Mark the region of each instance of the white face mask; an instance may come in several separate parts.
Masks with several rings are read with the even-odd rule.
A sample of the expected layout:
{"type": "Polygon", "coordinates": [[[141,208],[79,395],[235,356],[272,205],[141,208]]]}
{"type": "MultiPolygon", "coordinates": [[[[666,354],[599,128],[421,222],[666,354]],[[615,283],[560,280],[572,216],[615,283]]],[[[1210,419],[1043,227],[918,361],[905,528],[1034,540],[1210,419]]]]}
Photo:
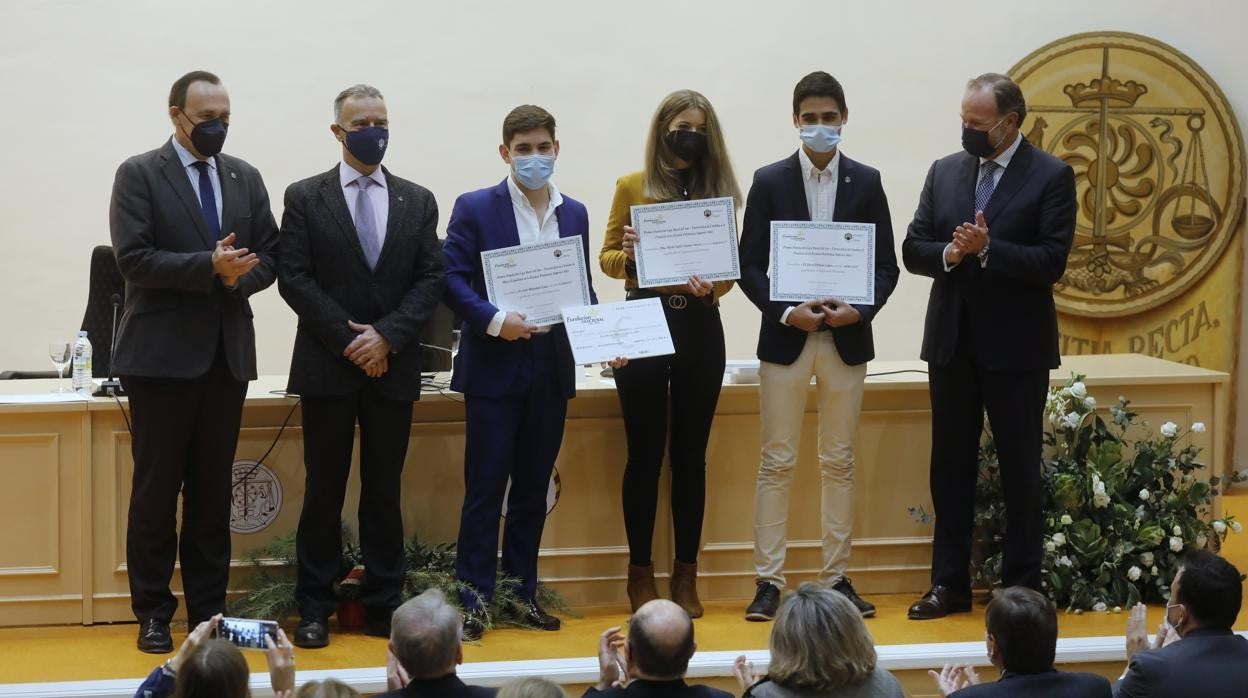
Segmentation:
{"type": "Polygon", "coordinates": [[[841,127],[821,124],[808,124],[800,126],[799,137],[804,144],[816,153],[827,153],[833,151],[841,141],[841,127]]]}

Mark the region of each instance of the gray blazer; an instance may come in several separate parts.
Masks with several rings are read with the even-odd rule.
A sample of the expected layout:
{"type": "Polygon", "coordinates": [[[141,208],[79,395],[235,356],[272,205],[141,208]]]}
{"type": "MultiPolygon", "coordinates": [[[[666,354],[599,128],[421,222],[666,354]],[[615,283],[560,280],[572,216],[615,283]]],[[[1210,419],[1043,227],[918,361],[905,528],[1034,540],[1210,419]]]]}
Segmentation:
{"type": "Polygon", "coordinates": [[[899,682],[891,673],[877,665],[873,673],[863,681],[839,687],[830,691],[820,692],[800,692],[788,689],[773,682],[765,678],[745,692],[744,698],[904,698],[905,695],[899,682]]]}
{"type": "Polygon", "coordinates": [[[211,257],[216,242],[204,221],[198,198],[170,141],[161,147],[127,159],[116,172],[110,207],[110,232],[117,263],[126,283],[125,307],[120,321],[112,369],[115,375],[179,378],[193,378],[205,374],[213,362],[218,346],[222,346],[234,378],[243,381],[256,379],[255,335],[248,297],[270,286],[276,278],[277,228],[263,181],[255,168],[240,159],[221,154],[215,157],[222,188],[221,233],[236,235],[235,247],[254,251],[261,261],[252,271],[240,278],[235,288],[227,289],[213,272],[211,257]]]}

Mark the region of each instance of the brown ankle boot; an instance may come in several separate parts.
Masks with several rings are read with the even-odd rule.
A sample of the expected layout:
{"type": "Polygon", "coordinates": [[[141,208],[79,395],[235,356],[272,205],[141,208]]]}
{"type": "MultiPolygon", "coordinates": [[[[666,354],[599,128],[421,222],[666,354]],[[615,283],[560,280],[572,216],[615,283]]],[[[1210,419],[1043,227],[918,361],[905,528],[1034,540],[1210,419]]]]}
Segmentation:
{"type": "Polygon", "coordinates": [[[627,591],[633,613],[637,611],[642,605],[659,597],[654,576],[654,565],[638,566],[630,564],[628,571],[627,591]]]}
{"type": "Polygon", "coordinates": [[[698,618],[703,615],[704,609],[698,597],[696,585],[697,569],[697,563],[685,563],[675,560],[671,578],[671,599],[689,614],[690,618],[698,618]]]}

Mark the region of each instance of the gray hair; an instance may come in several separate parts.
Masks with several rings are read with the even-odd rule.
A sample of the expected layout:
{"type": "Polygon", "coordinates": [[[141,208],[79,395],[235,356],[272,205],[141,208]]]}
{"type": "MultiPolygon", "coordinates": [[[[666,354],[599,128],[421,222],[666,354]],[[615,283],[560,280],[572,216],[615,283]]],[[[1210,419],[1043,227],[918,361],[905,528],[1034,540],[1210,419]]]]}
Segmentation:
{"type": "Polygon", "coordinates": [[[341,116],[342,105],[348,98],[375,98],[384,100],[384,97],[378,89],[370,85],[360,83],[347,88],[341,91],[334,100],[334,118],[337,123],[341,116]]]}
{"type": "Polygon", "coordinates": [[[768,675],[776,684],[798,692],[821,692],[866,679],[874,672],[877,659],[873,641],[856,607],[845,597],[838,592],[806,582],[784,599],[777,615],[770,639],[770,661],[768,675]]]}
{"type": "Polygon", "coordinates": [[[401,605],[393,614],[391,641],[396,657],[412,679],[438,678],[453,671],[461,641],[460,636],[462,620],[459,610],[448,602],[440,589],[431,588],[401,605]]]}
{"type": "Polygon", "coordinates": [[[500,688],[497,694],[497,698],[567,698],[567,693],[557,684],[541,677],[533,677],[509,681],[500,688]]]}
{"type": "Polygon", "coordinates": [[[985,73],[968,81],[966,89],[971,90],[991,89],[996,102],[998,116],[1003,117],[1013,112],[1018,114],[1018,122],[1015,126],[1020,128],[1027,113],[1026,103],[1020,87],[1008,76],[996,73],[985,73]]]}

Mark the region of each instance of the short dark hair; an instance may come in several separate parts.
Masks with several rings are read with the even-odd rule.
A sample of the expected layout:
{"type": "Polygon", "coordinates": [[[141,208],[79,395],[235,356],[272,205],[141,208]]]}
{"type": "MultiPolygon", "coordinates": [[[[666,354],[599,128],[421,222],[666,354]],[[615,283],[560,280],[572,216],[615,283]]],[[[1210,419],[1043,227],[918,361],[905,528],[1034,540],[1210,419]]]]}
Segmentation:
{"type": "Polygon", "coordinates": [[[836,101],[842,112],[846,112],[847,108],[842,85],[831,75],[822,71],[815,71],[802,78],[795,86],[793,96],[793,115],[798,117],[801,101],[811,97],[830,97],[836,101]]]}
{"type": "Polygon", "coordinates": [[[1008,76],[996,73],[986,73],[967,81],[967,91],[991,88],[996,101],[998,116],[1004,117],[1012,112],[1018,113],[1018,120],[1017,127],[1021,127],[1027,113],[1026,103],[1020,87],[1008,76]]]}
{"type": "Polygon", "coordinates": [[[1234,624],[1242,603],[1242,576],[1236,567],[1223,558],[1207,550],[1191,551],[1183,557],[1181,564],[1182,574],[1178,592],[1179,599],[1171,599],[1171,603],[1182,603],[1200,626],[1221,629],[1230,629],[1234,624]]]}
{"type": "Polygon", "coordinates": [[[992,636],[1002,659],[1004,669],[1016,673],[1038,673],[1053,669],[1057,636],[1057,615],[1053,602],[1037,591],[1024,587],[1009,587],[999,591],[987,607],[985,620],[987,632],[992,636]]]}
{"type": "Polygon", "coordinates": [[[555,138],[556,124],[555,118],[547,110],[535,105],[521,105],[511,110],[504,119],[502,128],[503,144],[509,146],[512,138],[517,134],[540,128],[547,128],[553,140],[555,138]]]}
{"type": "Polygon", "coordinates": [[[692,622],[688,623],[685,635],[673,646],[657,642],[647,631],[643,622],[638,622],[635,616],[629,625],[627,640],[631,659],[642,673],[661,679],[676,679],[684,676],[695,648],[693,626],[692,622]]]}
{"type": "Polygon", "coordinates": [[[206,71],[196,70],[185,74],[173,83],[169,96],[169,107],[185,108],[188,89],[191,84],[202,81],[215,85],[220,85],[222,81],[214,74],[206,71]]]}

